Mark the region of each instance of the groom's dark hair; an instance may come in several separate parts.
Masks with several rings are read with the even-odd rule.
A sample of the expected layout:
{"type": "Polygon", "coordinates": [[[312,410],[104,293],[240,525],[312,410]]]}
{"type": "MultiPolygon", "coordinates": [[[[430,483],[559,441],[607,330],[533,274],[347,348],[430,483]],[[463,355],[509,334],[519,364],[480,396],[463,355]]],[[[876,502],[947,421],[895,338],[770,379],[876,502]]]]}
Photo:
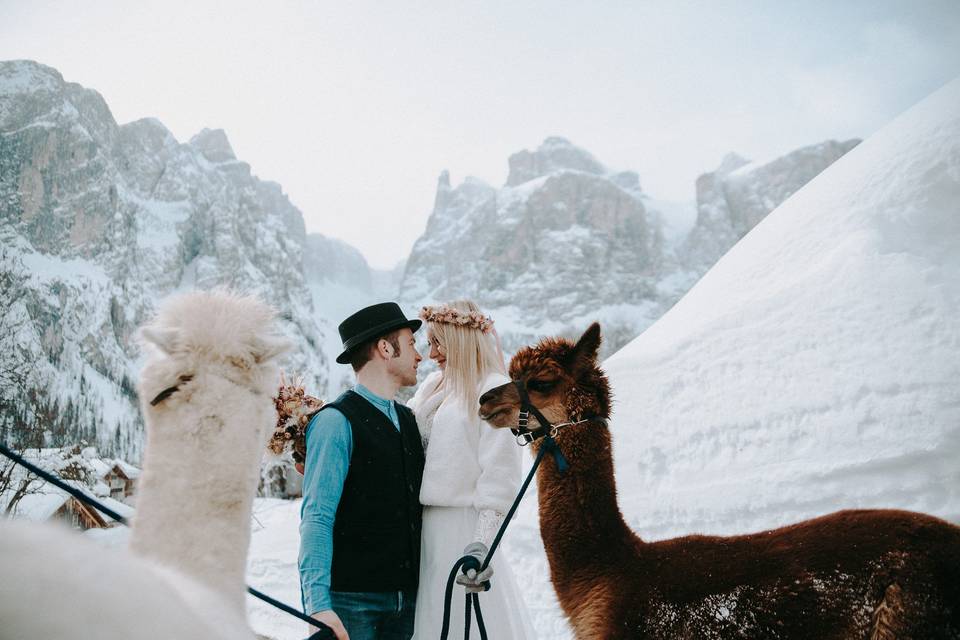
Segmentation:
{"type": "Polygon", "coordinates": [[[372,339],[356,348],[353,353],[350,360],[350,364],[354,372],[358,372],[369,362],[373,359],[374,351],[379,340],[384,339],[394,348],[394,358],[399,357],[401,348],[399,336],[402,329],[397,329],[386,334],[372,339]]]}

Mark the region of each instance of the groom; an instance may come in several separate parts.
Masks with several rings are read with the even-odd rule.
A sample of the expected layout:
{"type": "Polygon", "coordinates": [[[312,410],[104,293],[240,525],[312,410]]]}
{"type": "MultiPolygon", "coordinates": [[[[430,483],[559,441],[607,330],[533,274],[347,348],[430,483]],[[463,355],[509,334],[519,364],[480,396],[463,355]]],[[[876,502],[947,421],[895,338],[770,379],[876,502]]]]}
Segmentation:
{"type": "Polygon", "coordinates": [[[299,566],[304,611],[333,629],[338,640],[406,640],[412,637],[420,558],[421,508],[419,496],[425,456],[412,410],[393,399],[400,388],[417,384],[417,367],[422,358],[415,348],[414,332],[420,328],[422,321],[407,319],[397,303],[386,302],[361,309],[338,325],[344,349],[335,361],[353,366],[358,383],[320,411],[308,427],[300,530],[301,538],[299,566]]]}

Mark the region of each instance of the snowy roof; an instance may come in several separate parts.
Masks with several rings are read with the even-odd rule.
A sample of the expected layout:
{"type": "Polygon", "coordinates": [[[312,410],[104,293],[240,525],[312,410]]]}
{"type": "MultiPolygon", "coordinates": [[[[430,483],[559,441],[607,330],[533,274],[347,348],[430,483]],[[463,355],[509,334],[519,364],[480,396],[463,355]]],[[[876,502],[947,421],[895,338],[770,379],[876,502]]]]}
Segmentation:
{"type": "Polygon", "coordinates": [[[114,466],[105,461],[97,458],[87,460],[92,467],[97,478],[102,478],[108,474],[114,466]]]}
{"type": "MultiPolygon", "coordinates": [[[[129,520],[135,514],[135,509],[128,505],[112,498],[108,497],[99,497],[98,501],[121,516],[129,520]]],[[[98,511],[108,523],[113,523],[115,522],[112,517],[98,510],[98,511]]]]}
{"type": "MultiPolygon", "coordinates": [[[[22,497],[11,514],[12,517],[38,522],[47,520],[70,498],[69,494],[59,489],[48,486],[43,488],[42,493],[30,493],[22,497]]],[[[8,492],[0,496],[0,504],[5,504],[9,497],[8,492]]]]}
{"type": "Polygon", "coordinates": [[[139,477],[142,470],[120,459],[117,459],[112,462],[114,462],[115,466],[119,467],[128,478],[135,479],[139,477]]]}

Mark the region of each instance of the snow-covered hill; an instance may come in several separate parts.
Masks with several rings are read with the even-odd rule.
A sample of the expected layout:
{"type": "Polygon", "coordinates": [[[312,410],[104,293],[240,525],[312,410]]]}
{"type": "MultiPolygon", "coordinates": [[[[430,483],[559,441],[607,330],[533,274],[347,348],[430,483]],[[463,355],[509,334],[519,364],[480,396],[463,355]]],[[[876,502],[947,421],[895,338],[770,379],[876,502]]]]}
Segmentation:
{"type": "Polygon", "coordinates": [[[21,273],[16,283],[26,294],[15,307],[3,311],[29,320],[21,334],[0,336],[0,347],[5,355],[23,347],[37,367],[36,388],[51,399],[47,426],[54,444],[91,436],[105,453],[137,460],[142,446],[142,425],[133,391],[138,353],[131,334],[151,313],[159,298],[180,290],[226,286],[258,294],[280,310],[285,329],[296,343],[286,368],[307,374],[311,388],[326,390],[328,362],[320,346],[326,336],[316,322],[302,272],[305,232],[302,216],[277,185],[252,176],[249,165],[236,159],[223,131],[205,130],[183,145],[159,122],[150,118],[118,126],[100,94],[67,81],[54,69],[29,61],[0,62],[0,233],[4,273],[21,273]]]}
{"type": "Polygon", "coordinates": [[[717,263],[695,288],[648,331],[605,363],[617,397],[614,433],[623,507],[641,531],[654,538],[691,530],[718,533],[772,526],[844,507],[897,506],[926,511],[956,521],[960,520],[960,184],[960,82],[955,82],[907,112],[841,159],[773,212],[717,263]]]}

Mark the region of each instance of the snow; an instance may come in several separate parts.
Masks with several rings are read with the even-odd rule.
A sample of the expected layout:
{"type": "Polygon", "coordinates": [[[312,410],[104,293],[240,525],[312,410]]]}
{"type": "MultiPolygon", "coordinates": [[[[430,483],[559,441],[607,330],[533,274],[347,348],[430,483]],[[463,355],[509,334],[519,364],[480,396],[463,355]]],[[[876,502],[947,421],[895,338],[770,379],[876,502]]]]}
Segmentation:
{"type": "Polygon", "coordinates": [[[42,91],[55,91],[62,82],[62,78],[58,72],[49,67],[25,60],[11,61],[0,74],[0,96],[15,96],[19,94],[30,93],[42,91]]]}
{"type": "Polygon", "coordinates": [[[927,512],[960,522],[960,335],[960,116],[960,79],[917,106],[857,147],[774,211],[724,257],[668,314],[605,363],[615,394],[614,443],[622,510],[640,534],[652,540],[687,533],[733,534],[763,529],[849,507],[897,507],[927,512]]]}
{"type": "MultiPolygon", "coordinates": [[[[252,533],[247,574],[247,584],[252,587],[299,610],[301,605],[297,560],[299,549],[300,500],[289,500],[262,498],[255,501],[252,524],[252,533]]],[[[248,595],[247,606],[249,622],[256,632],[278,640],[299,639],[307,636],[307,625],[287,614],[248,595]]]]}
{"type": "Polygon", "coordinates": [[[32,493],[23,496],[17,504],[12,514],[16,518],[37,522],[47,521],[69,498],[69,494],[55,487],[45,487],[42,492],[32,493]]]}
{"type": "MultiPolygon", "coordinates": [[[[117,385],[97,371],[91,367],[85,367],[83,372],[89,385],[90,390],[96,392],[96,396],[102,400],[101,408],[104,425],[113,425],[117,428],[121,428],[121,425],[132,420],[132,409],[129,401],[122,396],[117,385]]],[[[98,437],[102,438],[106,435],[103,429],[98,432],[98,437]]]]}
{"type": "Polygon", "coordinates": [[[67,282],[74,283],[78,286],[85,286],[89,283],[106,287],[110,285],[110,280],[102,268],[91,261],[79,258],[67,259],[34,251],[22,254],[22,259],[25,269],[37,283],[67,282]]]}
{"type": "MultiPolygon", "coordinates": [[[[104,495],[104,497],[98,497],[98,501],[106,507],[110,509],[129,521],[133,516],[135,512],[134,508],[124,503],[104,495]]],[[[112,517],[98,510],[99,512],[107,523],[111,523],[115,522],[112,517]]]]}
{"type": "MultiPolygon", "coordinates": [[[[247,564],[247,585],[300,610],[300,579],[296,569],[300,542],[300,500],[283,500],[276,498],[258,498],[254,501],[249,560],[247,564]]],[[[260,601],[251,596],[247,596],[247,614],[251,625],[256,633],[278,640],[298,640],[307,636],[306,625],[290,615],[260,601]]],[[[499,552],[510,558],[518,581],[528,563],[528,556],[544,558],[539,532],[523,532],[511,526],[499,552]]],[[[527,599],[528,605],[535,618],[543,618],[555,608],[552,590],[527,599]]],[[[534,497],[527,497],[524,504],[535,516],[536,502],[534,497]]],[[[562,630],[564,624],[549,620],[545,622],[556,631],[562,630]]],[[[545,584],[539,585],[540,590],[549,586],[545,584]]]]}

